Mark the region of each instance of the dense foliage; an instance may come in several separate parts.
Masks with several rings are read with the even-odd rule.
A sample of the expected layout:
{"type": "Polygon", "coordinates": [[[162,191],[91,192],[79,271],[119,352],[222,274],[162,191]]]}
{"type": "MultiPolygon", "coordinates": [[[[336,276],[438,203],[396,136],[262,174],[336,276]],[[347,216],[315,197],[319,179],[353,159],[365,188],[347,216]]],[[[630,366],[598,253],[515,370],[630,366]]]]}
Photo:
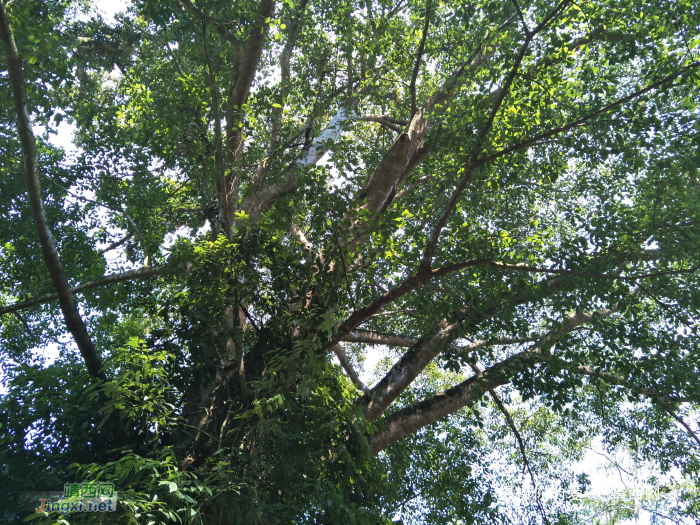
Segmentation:
{"type": "MultiPolygon", "coordinates": [[[[89,3],[66,0],[0,0],[0,347],[5,385],[0,404],[0,518],[9,523],[26,516],[49,523],[548,523],[617,523],[645,512],[656,523],[684,523],[700,513],[697,405],[700,401],[700,351],[697,328],[700,306],[700,13],[694,0],[460,0],[239,0],[136,0],[112,23],[94,14],[89,3]],[[93,478],[113,480],[122,501],[116,513],[36,514],[21,507],[26,493],[93,478]],[[593,444],[634,457],[634,482],[655,488],[654,496],[603,500],[592,492],[590,475],[574,467],[593,444]],[[364,384],[357,370],[382,347],[386,353],[371,387],[364,384]],[[75,153],[67,154],[52,138],[67,122],[74,130],[75,153]]],[[[610,460],[628,476],[633,468],[610,460]]]]}

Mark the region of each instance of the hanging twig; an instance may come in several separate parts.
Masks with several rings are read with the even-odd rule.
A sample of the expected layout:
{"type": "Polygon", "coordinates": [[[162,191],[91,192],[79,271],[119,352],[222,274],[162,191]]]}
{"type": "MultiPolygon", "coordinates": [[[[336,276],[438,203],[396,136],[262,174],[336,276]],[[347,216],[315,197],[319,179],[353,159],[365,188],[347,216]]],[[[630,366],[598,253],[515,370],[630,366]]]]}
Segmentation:
{"type": "MultiPolygon", "coordinates": [[[[508,424],[516,439],[524,464],[524,469],[527,469],[533,486],[537,505],[544,522],[548,524],[550,523],[543,506],[537,488],[537,483],[525,450],[524,442],[520,433],[517,428],[513,419],[510,413],[494,390],[488,390],[489,394],[498,408],[504,416],[508,424]]],[[[469,363],[475,374],[480,375],[481,371],[476,363],[469,363]]]]}

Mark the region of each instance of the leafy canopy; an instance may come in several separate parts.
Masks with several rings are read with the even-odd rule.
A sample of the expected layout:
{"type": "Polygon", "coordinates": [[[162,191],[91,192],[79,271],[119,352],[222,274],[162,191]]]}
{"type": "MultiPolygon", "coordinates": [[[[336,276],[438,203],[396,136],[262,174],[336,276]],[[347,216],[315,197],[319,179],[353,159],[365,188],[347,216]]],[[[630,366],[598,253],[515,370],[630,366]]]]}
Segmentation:
{"type": "Polygon", "coordinates": [[[698,109],[700,89],[700,14],[692,0],[565,0],[557,4],[536,0],[347,0],[135,1],[112,22],[99,17],[85,1],[2,0],[0,69],[0,346],[5,390],[0,402],[2,520],[29,517],[51,523],[492,523],[615,523],[648,512],[657,523],[679,523],[698,514],[698,459],[700,204],[698,109]],[[623,450],[656,469],[644,481],[658,496],[611,505],[595,496],[589,475],[574,467],[598,439],[608,451],[623,450]],[[89,479],[113,480],[123,502],[114,514],[39,515],[21,509],[23,493],[89,479]],[[357,371],[383,347],[386,359],[367,386],[357,371]],[[72,128],[74,153],[54,145],[72,128]],[[46,349],[59,349],[58,359],[45,360],[46,349]]]}

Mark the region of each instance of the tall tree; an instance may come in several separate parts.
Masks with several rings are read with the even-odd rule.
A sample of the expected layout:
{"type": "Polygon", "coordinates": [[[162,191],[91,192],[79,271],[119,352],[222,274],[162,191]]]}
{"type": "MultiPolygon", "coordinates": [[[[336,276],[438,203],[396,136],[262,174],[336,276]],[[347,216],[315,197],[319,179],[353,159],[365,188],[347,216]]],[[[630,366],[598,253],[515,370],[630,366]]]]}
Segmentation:
{"type": "MultiPolygon", "coordinates": [[[[698,468],[697,404],[700,400],[698,333],[700,242],[699,122],[700,14],[691,0],[488,1],[276,0],[137,0],[115,24],[77,15],[81,5],[43,0],[0,0],[1,65],[0,200],[1,337],[7,392],[2,399],[2,485],[9,487],[6,516],[14,520],[19,492],[92,476],[114,479],[125,501],[114,516],[71,515],[71,521],[187,521],[199,523],[363,523],[422,520],[432,523],[470,523],[512,519],[495,484],[485,482],[503,460],[521,464],[537,494],[526,522],[575,523],[586,516],[544,488],[584,487],[539,453],[550,445],[569,458],[581,457],[582,445],[598,433],[612,446],[633,442],[640,456],[680,470],[694,487],[698,468]],[[379,345],[390,347],[395,360],[374,386],[362,383],[356,362],[379,345]],[[61,119],[74,124],[77,154],[69,158],[48,141],[61,119]],[[51,341],[61,348],[60,359],[46,367],[36,352],[51,341]],[[510,444],[513,457],[504,460],[493,440],[510,444]],[[527,418],[511,412],[516,400],[532,412],[527,418]],[[558,442],[554,430],[570,433],[558,442]]],[[[698,504],[692,489],[675,515],[692,515],[698,504]]]]}

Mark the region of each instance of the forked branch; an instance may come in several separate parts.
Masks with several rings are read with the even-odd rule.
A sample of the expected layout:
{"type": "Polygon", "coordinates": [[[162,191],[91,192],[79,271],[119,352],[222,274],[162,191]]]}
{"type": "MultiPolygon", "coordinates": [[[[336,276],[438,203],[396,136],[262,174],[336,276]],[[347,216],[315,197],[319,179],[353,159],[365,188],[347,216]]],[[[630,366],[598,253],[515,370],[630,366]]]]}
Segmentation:
{"type": "Polygon", "coordinates": [[[512,378],[537,364],[546,361],[548,350],[559,338],[582,324],[605,318],[617,311],[617,305],[612,308],[589,313],[578,312],[570,316],[563,322],[558,330],[551,332],[532,347],[513,355],[475,375],[463,382],[431,398],[397,411],[386,419],[384,430],[370,437],[369,442],[371,454],[375,455],[401,438],[458,410],[478,399],[487,392],[510,382],[512,378]]]}

